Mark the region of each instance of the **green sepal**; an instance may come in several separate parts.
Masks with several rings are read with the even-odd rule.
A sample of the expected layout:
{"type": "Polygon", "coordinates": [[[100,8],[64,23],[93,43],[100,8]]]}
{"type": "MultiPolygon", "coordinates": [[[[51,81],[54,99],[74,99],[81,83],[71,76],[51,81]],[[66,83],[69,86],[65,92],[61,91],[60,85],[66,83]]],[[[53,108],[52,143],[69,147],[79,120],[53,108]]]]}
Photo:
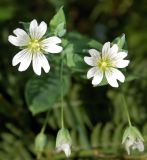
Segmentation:
{"type": "Polygon", "coordinates": [[[20,22],[18,23],[22,24],[25,30],[25,31],[29,32],[29,30],[30,22],[20,22]]]}
{"type": "Polygon", "coordinates": [[[38,134],[35,139],[35,149],[36,153],[41,152],[43,151],[45,146],[47,143],[47,138],[45,134],[41,132],[41,133],[38,134]]]}
{"type": "Polygon", "coordinates": [[[69,132],[66,128],[62,128],[58,131],[56,141],[56,148],[60,147],[63,143],[68,143],[70,146],[72,143],[72,142],[69,132]]]}
{"type": "Polygon", "coordinates": [[[119,48],[119,49],[123,49],[127,50],[127,45],[126,40],[124,32],[121,36],[117,37],[113,40],[112,44],[117,44],[119,48]]]}
{"type": "Polygon", "coordinates": [[[126,128],[124,134],[123,135],[122,144],[125,142],[128,137],[130,137],[135,140],[137,138],[141,140],[142,141],[144,141],[144,139],[141,134],[137,128],[133,126],[130,126],[126,128]]]}

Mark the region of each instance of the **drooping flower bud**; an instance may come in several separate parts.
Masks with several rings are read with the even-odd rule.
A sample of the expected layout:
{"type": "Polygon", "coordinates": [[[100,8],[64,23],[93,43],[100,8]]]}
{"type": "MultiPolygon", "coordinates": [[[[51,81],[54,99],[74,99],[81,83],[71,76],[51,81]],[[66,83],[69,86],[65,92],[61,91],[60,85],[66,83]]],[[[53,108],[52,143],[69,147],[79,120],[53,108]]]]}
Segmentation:
{"type": "Polygon", "coordinates": [[[64,151],[64,152],[67,158],[68,157],[69,157],[71,153],[71,149],[72,141],[68,130],[64,128],[61,128],[58,132],[56,140],[56,148],[57,152],[64,151]]]}
{"type": "Polygon", "coordinates": [[[129,156],[130,154],[130,149],[135,150],[133,149],[137,149],[140,151],[138,152],[143,152],[144,150],[144,143],[143,145],[144,140],[141,134],[137,128],[132,126],[128,126],[130,127],[127,127],[124,133],[122,143],[123,144],[125,145],[125,148],[129,156]]]}
{"type": "Polygon", "coordinates": [[[41,152],[42,152],[47,142],[47,138],[45,134],[44,133],[40,133],[36,136],[35,141],[35,149],[36,153],[41,152]]]}

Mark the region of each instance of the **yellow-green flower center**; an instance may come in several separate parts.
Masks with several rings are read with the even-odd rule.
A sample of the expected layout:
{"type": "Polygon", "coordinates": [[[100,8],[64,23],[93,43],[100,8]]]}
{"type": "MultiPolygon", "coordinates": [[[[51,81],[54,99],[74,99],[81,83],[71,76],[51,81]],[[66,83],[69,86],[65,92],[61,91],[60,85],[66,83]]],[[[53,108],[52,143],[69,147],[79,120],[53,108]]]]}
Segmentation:
{"type": "Polygon", "coordinates": [[[112,66],[111,61],[107,58],[108,59],[103,59],[101,58],[98,62],[97,64],[100,69],[104,71],[107,71],[105,70],[112,66]]]}
{"type": "Polygon", "coordinates": [[[36,40],[31,40],[29,43],[28,48],[33,52],[39,52],[41,50],[41,46],[39,42],[39,40],[34,39],[36,40]]]}

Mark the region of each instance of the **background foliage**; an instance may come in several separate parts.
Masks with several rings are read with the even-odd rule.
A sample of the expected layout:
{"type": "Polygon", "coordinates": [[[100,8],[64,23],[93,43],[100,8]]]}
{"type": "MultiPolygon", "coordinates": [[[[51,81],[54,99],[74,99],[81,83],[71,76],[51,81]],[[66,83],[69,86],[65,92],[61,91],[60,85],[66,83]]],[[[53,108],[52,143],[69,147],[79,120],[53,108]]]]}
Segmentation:
{"type": "MultiPolygon", "coordinates": [[[[147,22],[146,18],[147,12],[147,4],[146,0],[123,0],[119,1],[115,0],[40,0],[33,1],[25,0],[1,0],[0,3],[0,67],[0,160],[18,159],[25,160],[31,160],[35,158],[34,141],[35,137],[39,133],[45,119],[46,115],[45,111],[49,110],[48,126],[45,132],[48,140],[43,155],[43,159],[64,159],[64,155],[54,153],[56,133],[60,127],[60,67],[61,55],[52,56],[51,54],[47,55],[51,65],[51,70],[48,75],[44,74],[40,77],[35,76],[31,67],[24,73],[18,72],[16,68],[11,65],[12,58],[19,50],[8,43],[7,37],[16,27],[23,27],[17,22],[28,22],[35,18],[39,21],[49,22],[61,6],[64,6],[64,10],[66,17],[66,22],[64,16],[50,22],[50,28],[49,32],[51,35],[54,33],[63,38],[63,42],[64,50],[62,55],[64,56],[64,87],[65,125],[70,131],[73,141],[73,150],[72,159],[93,159],[97,158],[108,159],[129,159],[121,146],[121,139],[124,128],[127,124],[126,116],[124,112],[121,94],[124,92],[133,123],[141,130],[146,142],[147,138],[147,99],[146,95],[147,81],[147,72],[146,68],[147,60],[147,47],[146,43],[147,39],[147,22]],[[99,49],[102,45],[96,41],[103,43],[112,40],[123,33],[125,33],[127,41],[129,54],[130,64],[126,74],[127,80],[119,89],[115,89],[108,86],[92,87],[90,80],[86,80],[86,72],[88,68],[83,62],[83,58],[89,48],[95,48],[99,49]],[[67,29],[67,35],[63,36],[66,31],[67,29]]],[[[132,159],[146,159],[146,152],[142,155],[134,153],[132,159]]]]}

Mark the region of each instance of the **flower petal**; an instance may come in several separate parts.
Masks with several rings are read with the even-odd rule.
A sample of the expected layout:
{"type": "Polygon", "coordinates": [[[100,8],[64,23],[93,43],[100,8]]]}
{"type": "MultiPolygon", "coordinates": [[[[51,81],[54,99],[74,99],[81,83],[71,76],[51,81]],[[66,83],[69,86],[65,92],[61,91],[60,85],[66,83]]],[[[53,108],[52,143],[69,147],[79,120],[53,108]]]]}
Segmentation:
{"type": "Polygon", "coordinates": [[[124,82],[125,78],[123,74],[118,70],[114,68],[111,68],[105,72],[106,78],[109,84],[113,87],[118,87],[118,83],[117,80],[121,81],[119,82],[124,82]]]}
{"type": "Polygon", "coordinates": [[[102,57],[105,58],[110,52],[110,42],[106,42],[103,46],[102,51],[102,57]]]}
{"type": "Polygon", "coordinates": [[[125,148],[128,154],[129,156],[130,154],[130,147],[133,145],[134,141],[132,138],[128,138],[125,143],[125,148]]]}
{"type": "Polygon", "coordinates": [[[103,72],[97,68],[97,72],[94,77],[92,81],[92,83],[95,87],[96,86],[102,81],[103,77],[103,72]]]}
{"type": "Polygon", "coordinates": [[[35,19],[31,21],[30,25],[29,30],[31,37],[31,38],[35,38],[33,39],[37,38],[38,34],[38,24],[36,20],[37,19],[35,19]]]}
{"type": "Polygon", "coordinates": [[[8,41],[14,45],[17,46],[25,46],[29,43],[29,39],[26,37],[22,38],[24,37],[19,38],[21,37],[16,37],[11,35],[8,37],[8,41]]]}
{"type": "Polygon", "coordinates": [[[95,76],[96,73],[98,69],[98,67],[92,67],[87,73],[87,78],[89,79],[94,76],[95,76]]]}
{"type": "Polygon", "coordinates": [[[13,32],[17,37],[21,39],[25,39],[30,40],[29,35],[22,29],[18,28],[13,31],[13,32]]]}
{"type": "Polygon", "coordinates": [[[20,65],[18,69],[20,71],[25,71],[29,66],[31,62],[32,56],[32,54],[26,49],[23,50],[19,52],[19,53],[15,55],[12,61],[12,65],[15,66],[19,63],[20,63],[20,65]]]}
{"type": "Polygon", "coordinates": [[[50,68],[47,58],[42,54],[40,54],[40,64],[42,68],[43,68],[46,73],[48,73],[50,69],[50,68]]]}
{"type": "Polygon", "coordinates": [[[96,58],[97,58],[101,55],[100,54],[96,49],[91,49],[90,48],[89,53],[91,56],[91,57],[96,58]]]}
{"type": "Polygon", "coordinates": [[[62,144],[62,149],[65,153],[66,157],[69,157],[71,153],[70,145],[65,143],[66,144],[62,144]]]}
{"type": "Polygon", "coordinates": [[[40,57],[40,53],[39,52],[34,54],[33,55],[33,68],[34,72],[38,75],[41,75],[41,68],[40,57]]]}
{"type": "Polygon", "coordinates": [[[12,65],[15,66],[22,61],[23,61],[23,60],[25,56],[25,55],[29,53],[27,49],[23,49],[25,50],[22,50],[15,55],[12,60],[12,65]]]}
{"type": "Polygon", "coordinates": [[[140,140],[139,140],[136,145],[136,148],[141,152],[145,151],[144,150],[144,145],[142,141],[140,140]]]}
{"type": "Polygon", "coordinates": [[[41,75],[41,68],[43,68],[46,73],[48,73],[50,69],[49,63],[48,62],[46,58],[42,53],[38,52],[39,53],[35,53],[33,56],[33,68],[34,72],[38,75],[41,75]]]}
{"type": "Polygon", "coordinates": [[[129,66],[127,65],[131,62],[128,60],[120,60],[116,61],[115,67],[116,66],[118,68],[125,68],[127,66],[129,66]]]}
{"type": "Polygon", "coordinates": [[[117,59],[125,59],[123,58],[127,57],[128,54],[125,52],[118,52],[117,57],[117,59]]]}
{"type": "Polygon", "coordinates": [[[54,44],[50,44],[50,45],[44,47],[43,45],[43,50],[47,51],[45,52],[55,53],[59,53],[64,49],[62,47],[54,44]]]}
{"type": "Polygon", "coordinates": [[[118,50],[119,49],[117,44],[114,44],[110,49],[110,54],[113,55],[117,54],[118,50]]]}
{"type": "Polygon", "coordinates": [[[61,43],[61,39],[55,36],[51,36],[53,37],[50,37],[46,39],[45,39],[40,43],[44,46],[47,46],[51,44],[56,44],[61,43]]]}
{"type": "Polygon", "coordinates": [[[32,58],[32,54],[28,52],[25,54],[25,56],[21,62],[19,67],[18,70],[21,71],[25,71],[30,65],[32,58]]]}
{"type": "MultiPolygon", "coordinates": [[[[12,32],[18,37],[13,38],[13,41],[15,39],[19,44],[19,46],[24,46],[28,45],[28,44],[30,40],[30,38],[28,34],[23,30],[19,28],[16,29],[12,32]]],[[[11,36],[9,37],[10,39],[11,42],[11,36]]]]}
{"type": "Polygon", "coordinates": [[[94,57],[89,57],[85,56],[84,59],[84,60],[88,65],[93,66],[97,66],[97,59],[93,58],[94,57]]]}
{"type": "Polygon", "coordinates": [[[36,39],[37,38],[39,39],[43,37],[47,30],[47,25],[43,20],[38,27],[38,31],[36,39]]]}

